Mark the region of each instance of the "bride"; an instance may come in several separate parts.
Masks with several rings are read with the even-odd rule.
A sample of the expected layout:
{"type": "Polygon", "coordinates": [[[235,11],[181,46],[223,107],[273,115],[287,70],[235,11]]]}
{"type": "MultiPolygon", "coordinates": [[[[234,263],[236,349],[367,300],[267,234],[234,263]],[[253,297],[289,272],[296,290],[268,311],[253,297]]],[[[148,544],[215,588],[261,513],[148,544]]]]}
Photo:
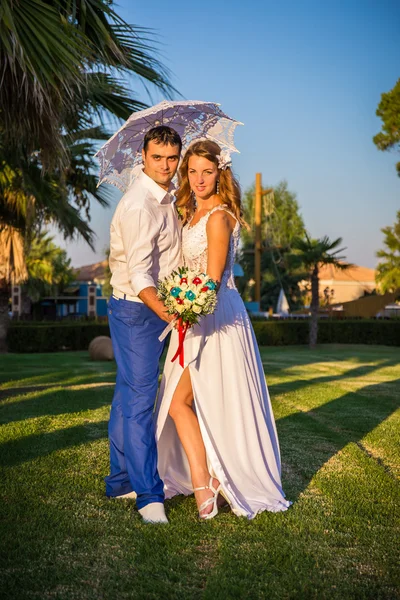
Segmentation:
{"type": "Polygon", "coordinates": [[[184,344],[185,368],[170,360],[178,347],[177,330],[172,333],[156,409],[156,435],[158,446],[158,467],[167,499],[177,494],[195,494],[200,518],[209,519],[217,514],[219,493],[224,496],[235,514],[253,518],[261,511],[284,512],[289,506],[281,487],[279,443],[262,364],[253,330],[244,305],[234,283],[233,266],[242,224],[240,190],[230,168],[230,159],[215,142],[201,141],[193,144],[186,153],[179,172],[180,185],[177,197],[177,205],[183,215],[182,250],[185,265],[199,273],[204,272],[219,283],[217,308],[213,314],[201,318],[199,323],[188,330],[184,344]]]}

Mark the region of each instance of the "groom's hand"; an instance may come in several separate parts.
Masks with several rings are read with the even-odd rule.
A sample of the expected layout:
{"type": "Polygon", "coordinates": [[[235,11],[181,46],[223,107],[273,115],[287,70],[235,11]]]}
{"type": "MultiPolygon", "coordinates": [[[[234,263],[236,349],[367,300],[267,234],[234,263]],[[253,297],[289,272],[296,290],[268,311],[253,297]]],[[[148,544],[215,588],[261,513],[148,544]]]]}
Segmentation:
{"type": "Polygon", "coordinates": [[[154,287],[147,287],[140,291],[139,297],[143,302],[147,306],[157,314],[160,318],[168,323],[174,320],[175,316],[168,313],[166,308],[163,302],[157,297],[156,288],[154,287]]]}

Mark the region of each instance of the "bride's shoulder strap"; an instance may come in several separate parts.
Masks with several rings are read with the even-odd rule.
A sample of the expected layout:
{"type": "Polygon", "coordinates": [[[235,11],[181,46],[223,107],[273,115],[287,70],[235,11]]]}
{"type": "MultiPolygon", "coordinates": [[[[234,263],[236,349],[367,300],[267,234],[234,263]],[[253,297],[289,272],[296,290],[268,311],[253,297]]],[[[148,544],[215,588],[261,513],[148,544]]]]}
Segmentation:
{"type": "Polygon", "coordinates": [[[236,223],[236,224],[240,222],[238,220],[234,213],[230,210],[226,204],[221,204],[219,205],[218,205],[211,210],[209,212],[207,216],[207,222],[208,220],[208,219],[214,212],[222,210],[223,211],[227,213],[235,219],[236,223]]]}

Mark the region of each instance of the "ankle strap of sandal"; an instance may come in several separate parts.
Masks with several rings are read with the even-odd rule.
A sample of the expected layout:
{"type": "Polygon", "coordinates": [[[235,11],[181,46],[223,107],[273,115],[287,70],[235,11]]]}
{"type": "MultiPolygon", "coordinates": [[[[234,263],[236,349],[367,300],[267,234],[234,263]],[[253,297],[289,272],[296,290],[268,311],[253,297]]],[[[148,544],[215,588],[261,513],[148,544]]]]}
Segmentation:
{"type": "Polygon", "coordinates": [[[197,487],[193,489],[194,492],[204,490],[210,489],[214,494],[216,494],[219,488],[215,488],[213,485],[213,478],[211,475],[208,485],[204,486],[197,487]]]}

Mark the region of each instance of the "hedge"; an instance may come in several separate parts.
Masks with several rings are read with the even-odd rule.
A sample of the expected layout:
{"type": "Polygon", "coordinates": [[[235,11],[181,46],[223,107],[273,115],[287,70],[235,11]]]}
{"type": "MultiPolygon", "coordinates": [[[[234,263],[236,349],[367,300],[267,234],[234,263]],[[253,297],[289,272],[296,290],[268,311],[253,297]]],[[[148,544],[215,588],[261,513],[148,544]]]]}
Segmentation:
{"type": "MultiPolygon", "coordinates": [[[[10,324],[7,340],[9,351],[18,353],[31,352],[51,352],[73,350],[86,350],[91,340],[100,335],[110,335],[107,323],[88,322],[60,323],[17,323],[10,324]]],[[[320,320],[318,330],[318,343],[363,344],[376,344],[396,346],[400,346],[400,320],[320,320]]],[[[298,320],[266,321],[254,320],[253,326],[259,344],[267,346],[294,345],[308,344],[309,326],[309,320],[298,320]]]]}
{"type": "Polygon", "coordinates": [[[107,323],[86,322],[60,323],[39,322],[37,323],[30,322],[29,324],[23,323],[11,324],[8,330],[7,339],[8,351],[18,353],[47,352],[87,350],[91,340],[98,336],[110,335],[109,328],[107,323]]]}
{"type": "MultiPolygon", "coordinates": [[[[334,320],[320,319],[318,325],[318,343],[361,344],[371,344],[395,346],[400,346],[400,320],[334,320]]],[[[254,321],[253,325],[259,345],[273,346],[278,345],[308,344],[309,334],[309,320],[283,320],[279,321],[254,321]]]]}
{"type": "Polygon", "coordinates": [[[330,320],[320,322],[318,339],[319,343],[336,343],[359,344],[371,344],[393,346],[400,346],[400,320],[377,320],[372,319],[368,320],[342,320],[338,321],[330,320]]]}

